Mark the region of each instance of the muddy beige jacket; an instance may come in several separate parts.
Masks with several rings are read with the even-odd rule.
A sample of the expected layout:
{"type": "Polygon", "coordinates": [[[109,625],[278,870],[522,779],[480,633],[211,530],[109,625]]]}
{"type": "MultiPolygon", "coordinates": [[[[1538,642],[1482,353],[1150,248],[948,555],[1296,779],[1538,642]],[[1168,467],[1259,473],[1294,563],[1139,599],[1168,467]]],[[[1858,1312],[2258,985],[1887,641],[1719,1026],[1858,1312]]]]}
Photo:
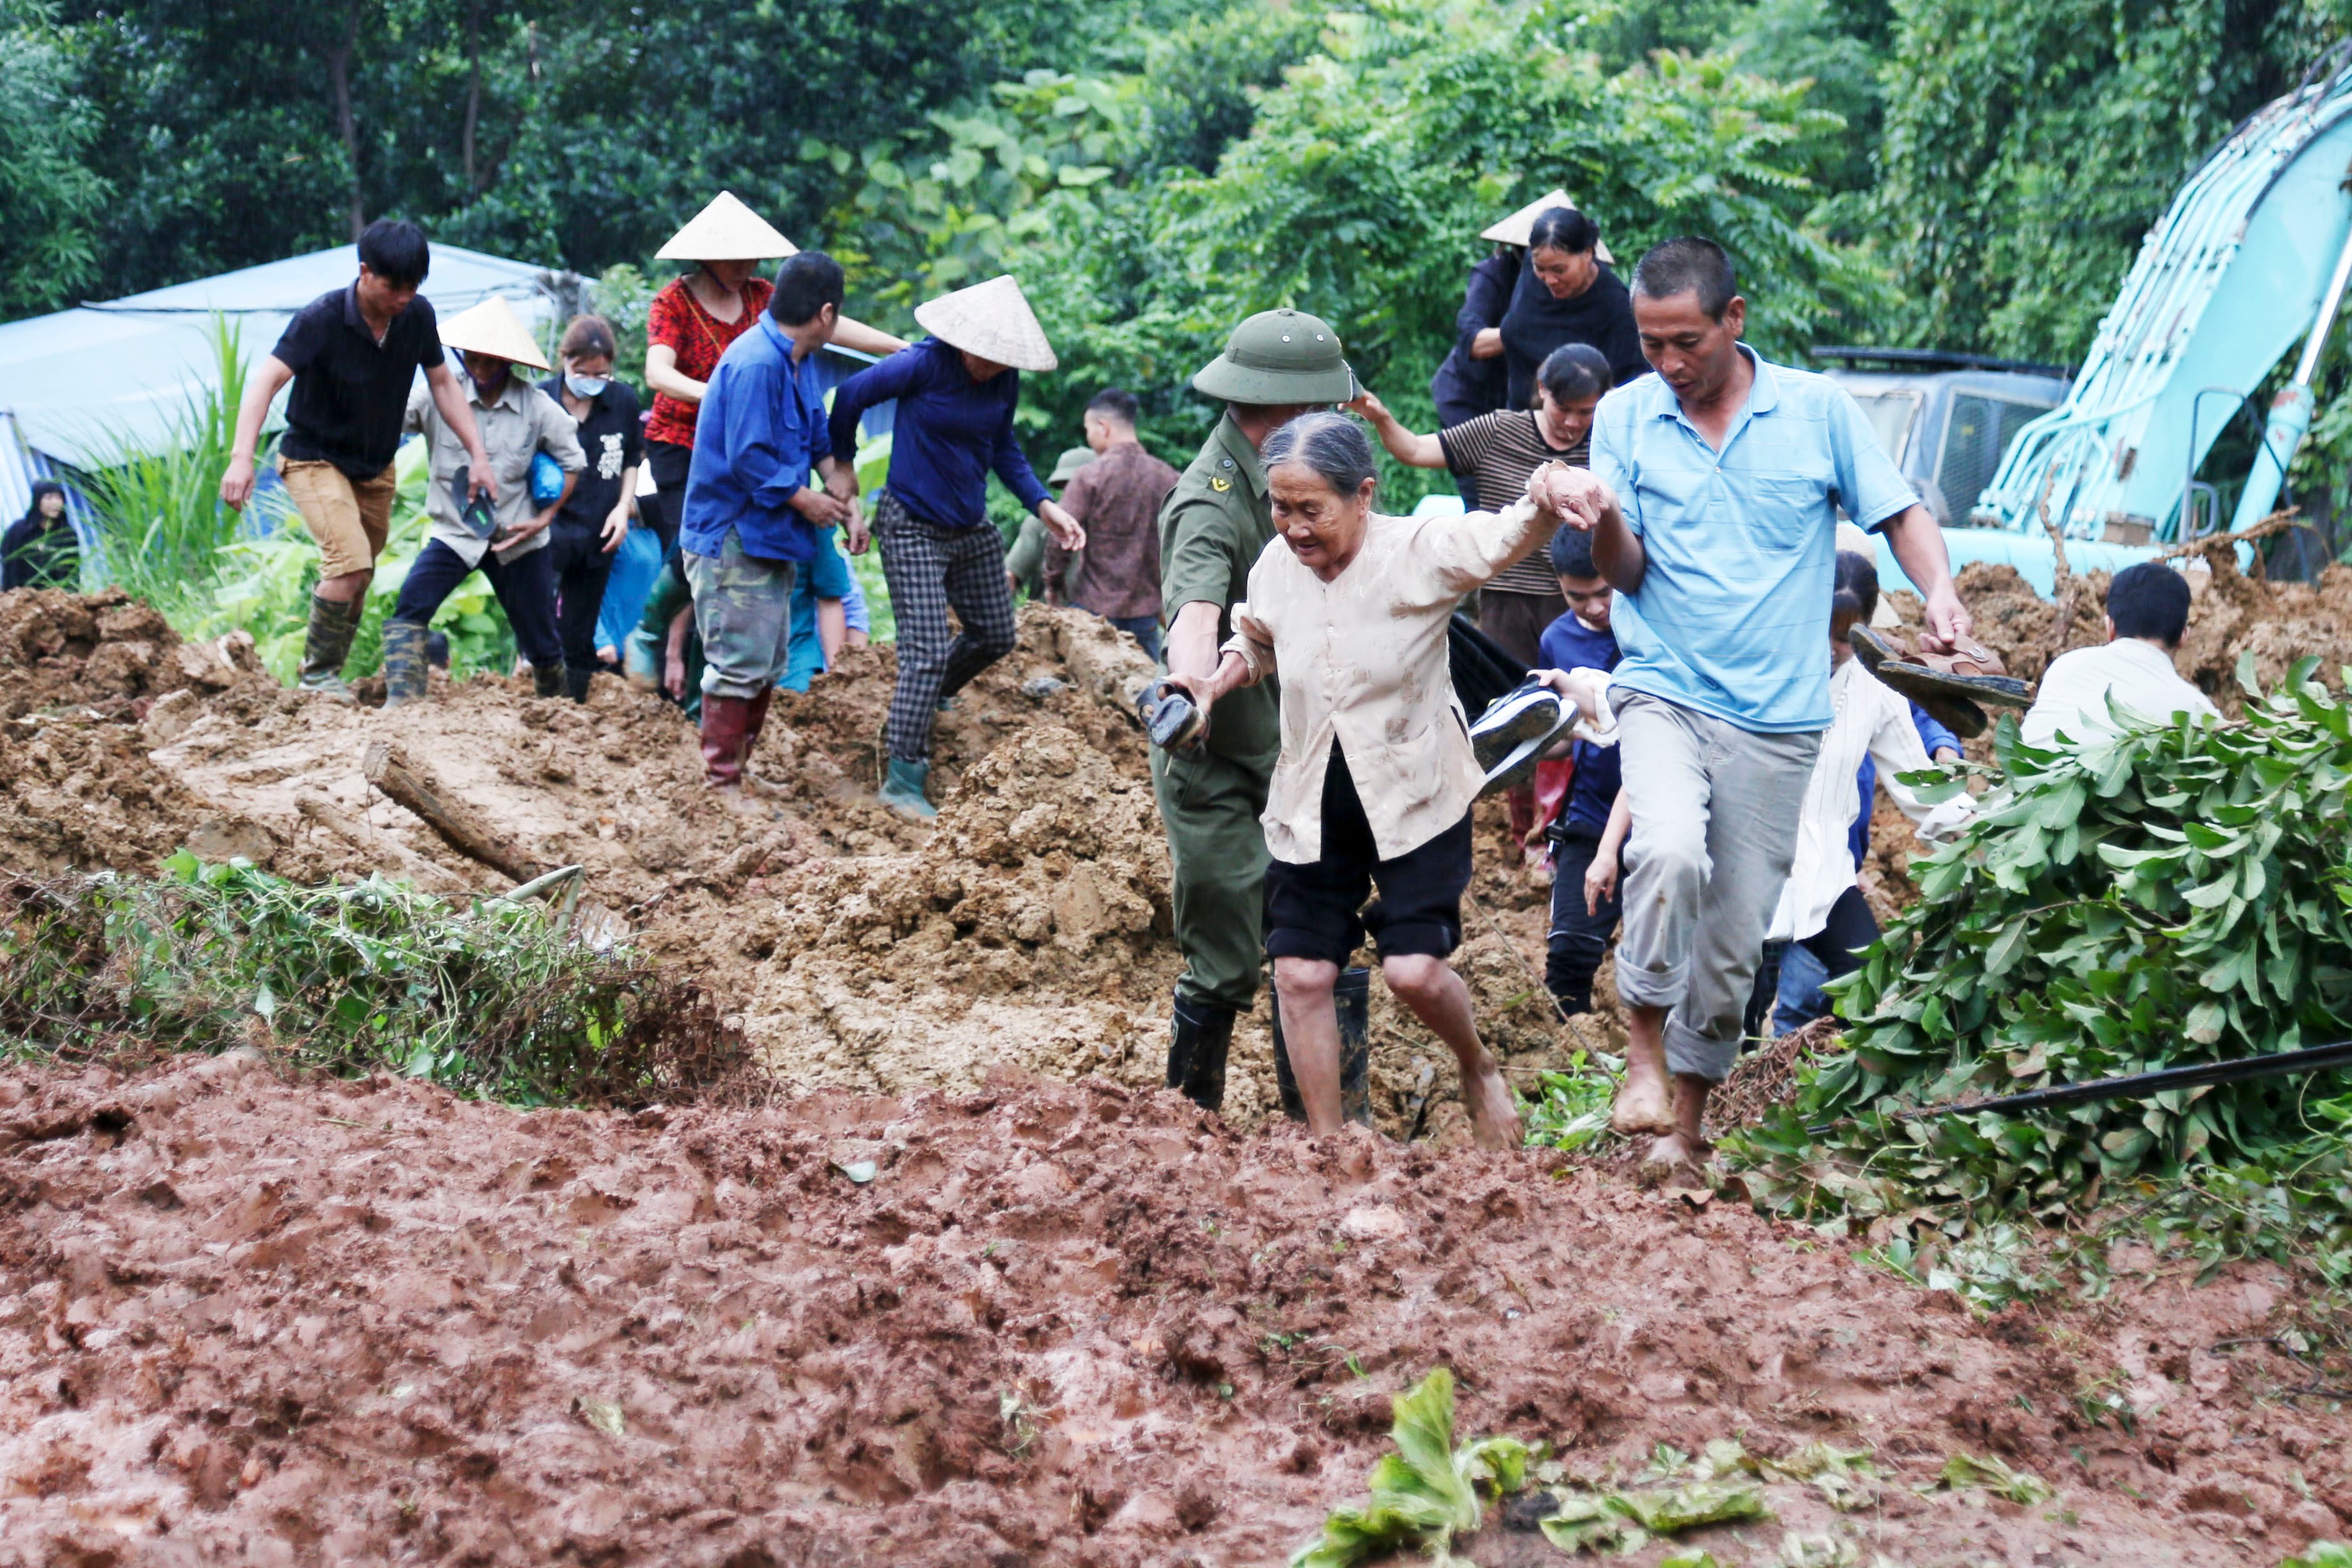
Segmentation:
{"type": "MultiPolygon", "coordinates": [[[[452,374],[467,398],[499,492],[493,511],[500,531],[523,524],[541,510],[530,494],[530,470],[536,453],[545,449],[568,475],[583,469],[586,460],[577,437],[577,422],[559,403],[512,370],[498,399],[486,405],[470,377],[459,367],[452,374]]],[[[478,567],[489,543],[462,523],[449,484],[458,468],[469,464],[466,451],[432,401],[430,384],[419,378],[405,410],[404,431],[423,433],[427,444],[429,536],[449,547],[468,567],[478,567]]],[[[551,527],[498,554],[502,564],[545,547],[551,538],[551,527]]]]}
{"type": "Polygon", "coordinates": [[[1322,858],[1322,784],[1335,737],[1349,765],[1381,859],[1402,856],[1459,822],[1484,785],[1450,674],[1448,622],[1459,601],[1548,542],[1555,523],[1524,499],[1502,511],[1420,518],[1371,515],[1359,555],[1328,584],[1304,565],[1279,534],[1268,543],[1249,574],[1246,600],[1233,606],[1234,634],[1223,648],[1242,657],[1250,685],[1280,670],[1281,744],[1263,818],[1269,853],[1288,864],[1308,864],[1322,858]]]}

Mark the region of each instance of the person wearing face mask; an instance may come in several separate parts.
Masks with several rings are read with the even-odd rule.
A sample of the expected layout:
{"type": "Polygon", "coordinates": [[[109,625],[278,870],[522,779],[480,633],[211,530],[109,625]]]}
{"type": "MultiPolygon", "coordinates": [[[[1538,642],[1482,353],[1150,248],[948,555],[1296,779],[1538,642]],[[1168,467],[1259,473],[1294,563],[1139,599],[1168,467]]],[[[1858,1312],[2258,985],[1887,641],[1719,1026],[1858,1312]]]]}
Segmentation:
{"type": "Polygon", "coordinates": [[[556,584],[559,637],[563,649],[566,689],[574,701],[585,702],[597,665],[597,623],[614,557],[629,528],[642,446],[638,399],[628,385],[611,377],[615,343],[611,324],[596,315],[580,315],[568,324],[559,349],[564,371],[540,384],[573,419],[587,464],[559,509],[550,532],[550,568],[556,584]]]}
{"type": "Polygon", "coordinates": [[[0,537],[0,591],[25,588],[76,589],[79,579],[79,542],[67,513],[66,492],[58,482],[46,479],[34,483],[27,512],[0,537]]]}
{"type": "Polygon", "coordinates": [[[1499,328],[1507,379],[1506,407],[1531,409],[1536,398],[1538,369],[1556,349],[1573,342],[1598,348],[1610,365],[1613,382],[1622,385],[1647,373],[1628,289],[1604,259],[1598,225],[1586,214],[1559,205],[1539,213],[1528,226],[1527,264],[1521,270],[1499,328]]]}
{"type": "MultiPolygon", "coordinates": [[[[1600,350],[1578,342],[1553,349],[1538,370],[1534,409],[1510,408],[1486,414],[1432,435],[1412,434],[1370,392],[1348,406],[1369,420],[1393,458],[1411,467],[1440,468],[1470,479],[1480,495],[1512,496],[1523,493],[1528,475],[1549,461],[1588,466],[1590,432],[1598,401],[1615,383],[1612,366],[1600,350]]],[[[1544,665],[1540,639],[1569,608],[1547,559],[1534,554],[1511,567],[1479,591],[1478,627],[1522,665],[1531,668],[1544,665]]],[[[1548,852],[1541,839],[1530,840],[1538,825],[1535,790],[1521,784],[1506,793],[1513,842],[1530,865],[1540,865],[1548,852]]]]}
{"type": "Polygon", "coordinates": [[[531,666],[536,696],[555,698],[565,689],[563,652],[555,620],[555,595],[547,531],[577,486],[587,463],[571,413],[515,374],[516,364],[549,369],[530,333],[504,300],[494,295],[444,325],[440,338],[464,358],[467,410],[482,452],[470,453],[425,387],[411,395],[404,428],[425,435],[427,445],[429,539],[405,577],[383,634],[387,709],[424,697],[427,688],[426,645],[431,620],[452,591],[475,570],[483,571],[509,620],[520,653],[531,666]],[[565,475],[561,495],[534,512],[530,469],[541,451],[551,456],[565,475]],[[477,460],[489,466],[498,499],[491,506],[468,501],[477,460]]]}
{"type": "Polygon", "coordinates": [[[879,798],[905,815],[927,818],[938,814],[928,794],[932,728],[938,708],[1014,646],[1015,621],[1003,537],[986,515],[986,479],[993,471],[1065,551],[1084,548],[1085,530],[1049,494],[1013,435],[1022,373],[1052,371],[1058,361],[1015,279],[1004,275],[923,303],[914,312],[931,338],[849,378],[835,388],[830,426],[833,468],[825,489],[845,504],[857,497],[855,460],[860,416],[869,406],[896,400],[891,463],[873,524],[898,624],[898,675],[885,734],[888,771],[879,798]]]}
{"type": "MultiPolygon", "coordinates": [[[[646,382],[654,395],[650,418],[644,430],[645,450],[656,488],[656,502],[645,513],[667,552],[676,542],[692,458],[698,413],[709,379],[729,347],[756,325],[772,295],[772,283],[759,275],[759,262],[796,255],[798,247],[730,193],[722,192],[656,252],[659,258],[690,261],[694,268],[659,289],[648,305],[646,382]]],[[[836,322],[835,343],[877,357],[906,348],[905,341],[844,316],[836,322]]]]}

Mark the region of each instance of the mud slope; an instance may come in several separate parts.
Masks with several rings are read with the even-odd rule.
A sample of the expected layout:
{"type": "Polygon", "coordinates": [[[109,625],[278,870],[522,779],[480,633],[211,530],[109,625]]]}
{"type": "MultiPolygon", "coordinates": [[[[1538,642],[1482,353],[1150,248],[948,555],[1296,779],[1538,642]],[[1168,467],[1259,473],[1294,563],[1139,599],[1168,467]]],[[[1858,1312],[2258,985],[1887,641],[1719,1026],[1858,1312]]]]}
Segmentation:
{"type": "MultiPolygon", "coordinates": [[[[1094,1079],[891,1100],[822,1095],[757,1113],[518,1113],[394,1081],[288,1087],[240,1053],[135,1079],[0,1078],[0,1563],[821,1564],[842,1568],[1272,1563],[1353,1493],[1385,1437],[1387,1394],[1443,1361],[1461,1376],[1464,1428],[1551,1440],[1578,1474],[1636,1471],[1660,1441],[1688,1450],[1731,1434],[1767,1455],[1818,1439],[1868,1447],[1900,1483],[1926,1483],[1954,1452],[1997,1453],[2061,1489],[2043,1509],[1891,1486],[1874,1510],[1840,1517],[1800,1489],[1776,1489],[1774,1525],[1700,1538],[1727,1562],[1763,1562],[1794,1529],[1905,1563],[2272,1564],[2351,1505],[2343,1420],[2275,1396],[2305,1375],[2257,1346],[2216,1352],[2216,1342],[2273,1331],[2282,1287],[2259,1268],[2193,1290],[2182,1268],[2125,1276],[2106,1304],[1985,1321],[1861,1268],[1844,1248],[1725,1206],[1693,1211],[1545,1160],[1345,1139],[1238,1138],[1175,1100],[1094,1079]],[[2086,1426],[2074,1395],[2091,1384],[2128,1396],[2136,1428],[2086,1426]]],[[[1498,1531],[1477,1562],[1559,1561],[1498,1531]]]]}

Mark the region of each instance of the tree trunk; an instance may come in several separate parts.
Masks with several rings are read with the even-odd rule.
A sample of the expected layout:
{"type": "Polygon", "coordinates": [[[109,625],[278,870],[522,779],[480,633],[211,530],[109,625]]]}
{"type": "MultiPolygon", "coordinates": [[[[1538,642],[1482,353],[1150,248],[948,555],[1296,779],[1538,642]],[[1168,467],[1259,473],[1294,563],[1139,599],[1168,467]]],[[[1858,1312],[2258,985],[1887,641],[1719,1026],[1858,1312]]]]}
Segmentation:
{"type": "Polygon", "coordinates": [[[346,154],[348,168],[348,215],[352,237],[356,243],[365,227],[361,176],[358,136],[351,84],[351,68],[355,53],[363,0],[348,0],[345,10],[345,26],[341,41],[324,51],[336,111],[339,134],[346,154]]]}
{"type": "Polygon", "coordinates": [[[468,0],[466,16],[467,42],[470,68],[470,79],[463,123],[461,147],[463,175],[469,195],[478,196],[484,188],[477,174],[477,134],[482,101],[481,27],[481,0],[468,0]]]}

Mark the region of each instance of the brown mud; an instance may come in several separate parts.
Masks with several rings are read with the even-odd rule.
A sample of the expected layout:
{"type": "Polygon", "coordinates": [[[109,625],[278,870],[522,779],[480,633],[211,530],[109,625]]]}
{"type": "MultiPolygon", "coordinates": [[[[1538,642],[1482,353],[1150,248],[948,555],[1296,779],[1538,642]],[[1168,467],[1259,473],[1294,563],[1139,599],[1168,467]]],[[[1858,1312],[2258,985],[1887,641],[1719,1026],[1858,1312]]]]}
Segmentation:
{"type": "MultiPolygon", "coordinates": [[[[1722,1436],[1771,1457],[1818,1440],[1870,1451],[1885,1480],[1866,1507],[1841,1515],[1804,1487],[1775,1486],[1769,1523],[1694,1532],[1724,1563],[1777,1562],[1784,1533],[1830,1538],[1820,1562],[2260,1565],[2340,1526],[2352,1503],[2343,1420],[2282,1394],[2307,1374],[2263,1345],[2289,1294],[2273,1270],[2240,1267],[2193,1290],[2180,1268],[2126,1255],[2107,1301],[1986,1318],[1859,1267],[1847,1249],[1725,1203],[1692,1207],[1538,1152],[1504,1155],[1347,1137],[1244,1136],[1163,1092],[998,1079],[973,1094],[878,1099],[824,1092],[768,1111],[518,1112],[392,1079],[289,1085],[243,1051],[138,1077],[16,1073],[0,1087],[0,1563],[644,1563],[922,1568],[1274,1564],[1351,1494],[1385,1443],[1389,1395],[1442,1363],[1461,1380],[1461,1429],[1549,1441],[1576,1476],[1633,1476],[1663,1442],[1690,1453],[1722,1436]],[[2033,1508],[1931,1485],[1954,1453],[1995,1457],[2059,1489],[2033,1508]],[[2128,1427],[2084,1414],[2113,1391],[2135,1412],[2128,1427]]],[[[1505,1519],[1467,1550],[1488,1566],[1566,1561],[1505,1519]]]]}
{"type": "MultiPolygon", "coordinates": [[[[1469,1151],[1449,1053],[1374,986],[1374,1106],[1379,1131],[1312,1147],[1278,1118],[1265,997],[1237,1031],[1223,1119],[1158,1092],[1174,974],[1165,851],[1129,697],[1146,668],[1131,643],[1074,611],[1024,610],[1019,647],[940,718],[934,826],[908,822],[872,800],[891,654],[855,652],[807,698],[780,696],[752,767],[766,784],[742,810],[704,792],[693,732],[675,708],[603,679],[587,706],[533,699],[520,681],[436,679],[430,700],[393,712],[300,700],[260,673],[240,638],[194,647],[119,595],[0,595],[0,871],[148,870],[181,844],[308,880],[386,873],[452,891],[508,886],[365,783],[366,745],[391,740],[539,862],[586,866],[588,894],[635,945],[715,994],[778,1078],[774,1110],[516,1113],[397,1082],[285,1084],[236,1057],[126,1079],[26,1072],[0,1087],[0,1563],[241,1562],[1237,1564],[1278,1562],[1361,1477],[1384,1438],[1388,1394],[1443,1361],[1464,1381],[1464,1426],[1553,1441],[1579,1475],[1636,1471],[1653,1447],[1736,1436],[1764,1455],[1819,1438],[1874,1448],[1893,1485],[1866,1515],[1834,1517],[1808,1490],[1775,1489],[1776,1527],[1702,1537],[1727,1564],[1771,1562],[1784,1526],[1900,1563],[2272,1563],[2352,1511],[2343,1419],[2285,1393],[2308,1376],[2246,1338],[2277,1331],[2299,1303],[2284,1276],[2242,1268],[2200,1290],[2173,1265],[2126,1260],[2112,1298],[1980,1321],[1857,1262],[1853,1248],[1745,1212],[1636,1192],[1619,1163],[1469,1151]],[[1913,1490],[1957,1451],[1997,1454],[2061,1487],[2045,1508],[1913,1490]],[[2090,1393],[2126,1389],[2135,1427],[2089,1425],[2090,1393]]],[[[1513,1079],[1622,1047],[1605,963],[1596,1016],[1558,1019],[1539,982],[1549,891],[1520,870],[1486,802],[1459,966],[1513,1079]]],[[[2315,592],[2216,580],[2198,611],[2261,635],[2274,600],[2300,643],[2352,642],[2351,578],[2315,592]]],[[[1868,880],[1884,915],[1907,898],[1908,826],[1881,812],[1868,880]]],[[[1996,577],[1966,584],[1990,640],[2047,637],[1996,577]]],[[[1474,1551],[1486,1566],[1540,1559],[1539,1536],[1494,1529],[1474,1551]]]]}

